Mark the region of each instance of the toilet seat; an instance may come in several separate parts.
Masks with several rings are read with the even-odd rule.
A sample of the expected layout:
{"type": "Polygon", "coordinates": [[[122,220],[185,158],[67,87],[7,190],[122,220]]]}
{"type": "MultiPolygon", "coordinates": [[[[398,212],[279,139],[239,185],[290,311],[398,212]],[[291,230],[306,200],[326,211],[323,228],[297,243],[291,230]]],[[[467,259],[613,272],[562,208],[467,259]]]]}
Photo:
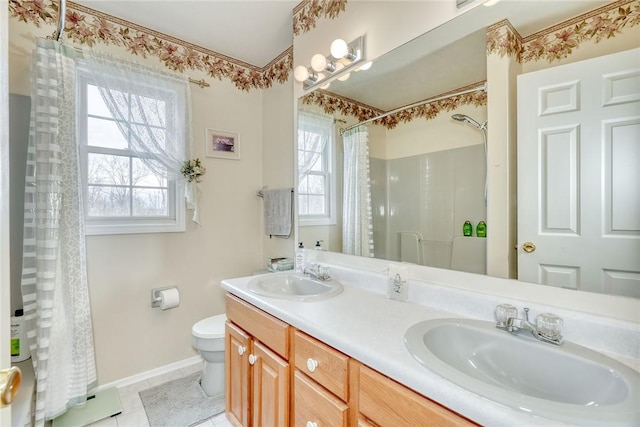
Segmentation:
{"type": "Polygon", "coordinates": [[[192,326],[192,335],[197,338],[212,339],[224,338],[225,334],[225,330],[226,314],[222,314],[210,317],[209,317],[199,321],[192,326]]]}

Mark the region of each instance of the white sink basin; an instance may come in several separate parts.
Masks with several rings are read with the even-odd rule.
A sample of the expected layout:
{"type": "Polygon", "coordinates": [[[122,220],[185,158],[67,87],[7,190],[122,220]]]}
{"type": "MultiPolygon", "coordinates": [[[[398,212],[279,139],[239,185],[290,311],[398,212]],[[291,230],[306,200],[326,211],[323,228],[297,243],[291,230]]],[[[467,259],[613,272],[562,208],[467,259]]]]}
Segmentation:
{"type": "Polygon", "coordinates": [[[569,342],[556,346],[523,336],[516,336],[495,328],[494,323],[465,319],[436,319],[417,323],[405,332],[405,344],[412,356],[425,366],[448,380],[468,390],[500,403],[534,415],[579,425],[636,426],[640,423],[640,373],[621,363],[600,353],[569,342]]]}
{"type": "Polygon", "coordinates": [[[343,287],[341,283],[332,279],[324,281],[316,280],[299,274],[287,273],[275,273],[254,278],[248,284],[249,291],[259,295],[270,297],[295,300],[305,301],[322,299],[331,297],[339,294],[343,291],[343,287]]]}

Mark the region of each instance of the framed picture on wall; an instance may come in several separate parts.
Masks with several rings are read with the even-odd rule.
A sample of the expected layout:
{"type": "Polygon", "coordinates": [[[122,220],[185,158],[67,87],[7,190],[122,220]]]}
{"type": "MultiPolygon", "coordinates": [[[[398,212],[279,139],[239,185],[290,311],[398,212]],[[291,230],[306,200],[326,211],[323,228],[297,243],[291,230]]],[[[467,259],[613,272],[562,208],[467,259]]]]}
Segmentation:
{"type": "Polygon", "coordinates": [[[235,132],[226,131],[214,129],[206,129],[205,132],[206,150],[205,151],[206,157],[210,157],[239,160],[240,158],[239,134],[235,132]]]}

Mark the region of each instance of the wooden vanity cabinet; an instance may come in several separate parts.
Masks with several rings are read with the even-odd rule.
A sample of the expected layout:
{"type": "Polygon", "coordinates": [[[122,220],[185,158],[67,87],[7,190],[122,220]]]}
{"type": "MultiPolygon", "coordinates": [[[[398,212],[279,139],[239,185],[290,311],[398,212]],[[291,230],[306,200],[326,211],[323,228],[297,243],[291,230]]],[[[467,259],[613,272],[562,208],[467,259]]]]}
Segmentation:
{"type": "Polygon", "coordinates": [[[255,427],[288,426],[290,413],[290,367],[288,361],[289,357],[291,326],[267,314],[231,295],[227,295],[227,313],[225,357],[226,367],[226,410],[229,421],[236,426],[255,427]]]}
{"type": "Polygon", "coordinates": [[[247,427],[259,426],[268,427],[328,427],[472,426],[476,424],[379,373],[318,340],[302,332],[232,295],[227,294],[226,354],[226,416],[233,425],[247,427]]]}
{"type": "Polygon", "coordinates": [[[359,369],[358,394],[358,427],[365,427],[377,426],[382,427],[411,426],[436,426],[440,427],[457,426],[473,426],[477,425],[442,406],[418,394],[396,382],[364,365],[360,365],[359,369]]]}

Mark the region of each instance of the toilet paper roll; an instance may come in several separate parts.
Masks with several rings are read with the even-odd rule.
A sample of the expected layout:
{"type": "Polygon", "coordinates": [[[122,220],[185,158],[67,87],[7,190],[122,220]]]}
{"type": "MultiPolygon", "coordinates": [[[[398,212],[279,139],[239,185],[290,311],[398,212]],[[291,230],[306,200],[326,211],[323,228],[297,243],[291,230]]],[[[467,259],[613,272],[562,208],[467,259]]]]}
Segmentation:
{"type": "Polygon", "coordinates": [[[179,306],[180,301],[180,297],[179,292],[177,288],[169,288],[171,289],[166,289],[159,292],[160,306],[161,310],[165,310],[173,308],[179,306]]]}

